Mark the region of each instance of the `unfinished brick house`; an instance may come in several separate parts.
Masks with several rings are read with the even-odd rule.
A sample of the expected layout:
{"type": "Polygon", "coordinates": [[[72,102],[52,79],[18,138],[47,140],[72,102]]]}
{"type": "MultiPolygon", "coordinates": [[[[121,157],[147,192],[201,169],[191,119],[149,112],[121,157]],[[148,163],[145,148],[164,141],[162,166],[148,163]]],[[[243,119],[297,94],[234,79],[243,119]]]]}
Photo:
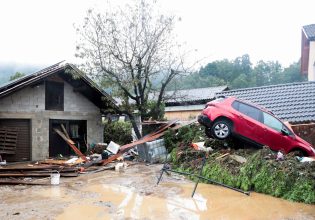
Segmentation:
{"type": "Polygon", "coordinates": [[[117,108],[114,100],[74,66],[70,64],[63,64],[59,63],[6,84],[0,87],[0,153],[3,159],[10,161],[21,161],[38,160],[58,155],[69,156],[71,152],[65,141],[61,139],[54,130],[55,127],[61,129],[61,124],[63,124],[71,138],[82,151],[86,150],[87,143],[97,143],[103,141],[103,128],[101,119],[103,114],[109,111],[117,108]]]}

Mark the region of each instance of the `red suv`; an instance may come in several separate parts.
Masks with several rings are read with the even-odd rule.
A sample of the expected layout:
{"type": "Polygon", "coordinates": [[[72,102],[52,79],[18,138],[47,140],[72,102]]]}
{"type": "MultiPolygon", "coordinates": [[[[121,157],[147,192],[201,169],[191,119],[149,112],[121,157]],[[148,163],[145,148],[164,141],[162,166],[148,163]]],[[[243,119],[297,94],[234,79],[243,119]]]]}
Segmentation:
{"type": "Polygon", "coordinates": [[[206,127],[205,128],[207,136],[222,140],[232,136],[237,137],[254,144],[261,146],[266,145],[270,147],[271,149],[276,151],[281,150],[287,153],[294,151],[298,151],[309,156],[315,156],[315,149],[307,142],[296,135],[291,128],[288,127],[269,111],[261,107],[237,99],[233,97],[227,98],[220,98],[206,104],[206,106],[201,115],[198,116],[198,122],[206,127]]]}

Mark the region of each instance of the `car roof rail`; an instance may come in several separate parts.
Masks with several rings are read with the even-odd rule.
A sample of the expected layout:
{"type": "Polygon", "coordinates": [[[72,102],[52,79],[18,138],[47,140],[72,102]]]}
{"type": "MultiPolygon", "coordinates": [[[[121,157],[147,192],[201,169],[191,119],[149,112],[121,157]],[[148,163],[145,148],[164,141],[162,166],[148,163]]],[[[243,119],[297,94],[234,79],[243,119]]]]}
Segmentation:
{"type": "Polygon", "coordinates": [[[224,95],[220,95],[215,97],[216,99],[221,98],[226,98],[226,96],[224,95]]]}

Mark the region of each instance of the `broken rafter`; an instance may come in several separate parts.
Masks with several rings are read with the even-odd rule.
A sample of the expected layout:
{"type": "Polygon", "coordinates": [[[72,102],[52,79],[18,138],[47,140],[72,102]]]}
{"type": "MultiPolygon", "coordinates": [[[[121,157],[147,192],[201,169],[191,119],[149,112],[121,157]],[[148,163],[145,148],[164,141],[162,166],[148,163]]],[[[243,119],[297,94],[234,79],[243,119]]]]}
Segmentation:
{"type": "Polygon", "coordinates": [[[65,134],[62,133],[59,129],[55,128],[54,129],[54,130],[60,137],[66,141],[66,142],[74,151],[82,160],[87,161],[89,160],[82,154],[82,152],[73,144],[75,144],[72,140],[67,138],[65,134]]]}
{"type": "Polygon", "coordinates": [[[65,135],[69,140],[70,138],[70,137],[66,129],[62,123],[61,126],[61,127],[65,135]]]}
{"type": "MultiPolygon", "coordinates": [[[[120,152],[112,156],[105,160],[103,160],[101,161],[102,165],[105,165],[113,161],[118,158],[124,153],[129,150],[135,147],[140,144],[146,143],[147,142],[152,141],[162,136],[163,136],[167,129],[174,125],[178,120],[175,120],[171,121],[165,125],[161,126],[157,131],[150,134],[136,141],[129,144],[124,145],[120,147],[120,152]]],[[[186,126],[190,124],[195,122],[195,120],[193,120],[188,123],[189,124],[182,125],[178,125],[171,128],[172,130],[176,130],[184,126],[186,126]]]]}

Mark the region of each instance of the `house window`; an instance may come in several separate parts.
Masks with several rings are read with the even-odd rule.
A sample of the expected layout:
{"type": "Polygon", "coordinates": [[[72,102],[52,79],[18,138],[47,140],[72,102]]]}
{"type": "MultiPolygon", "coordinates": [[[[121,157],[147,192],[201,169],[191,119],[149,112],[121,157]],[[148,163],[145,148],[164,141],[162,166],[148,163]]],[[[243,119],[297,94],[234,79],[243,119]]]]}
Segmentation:
{"type": "Polygon", "coordinates": [[[46,81],[45,98],[45,108],[46,110],[50,110],[63,111],[64,109],[64,84],[59,82],[46,81]]]}

